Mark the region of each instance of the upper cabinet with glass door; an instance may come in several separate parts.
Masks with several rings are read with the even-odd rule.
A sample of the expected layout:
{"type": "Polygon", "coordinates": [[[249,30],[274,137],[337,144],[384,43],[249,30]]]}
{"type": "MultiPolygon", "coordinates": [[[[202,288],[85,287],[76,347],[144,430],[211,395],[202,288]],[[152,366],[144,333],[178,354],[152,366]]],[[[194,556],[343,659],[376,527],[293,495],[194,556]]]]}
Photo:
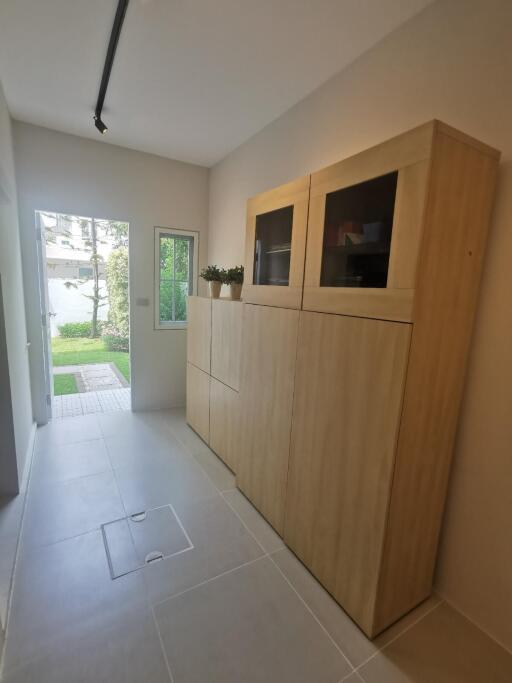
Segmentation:
{"type": "Polygon", "coordinates": [[[301,305],[303,284],[310,177],[307,176],[249,199],[247,209],[246,253],[243,298],[245,302],[299,309],[301,305]]]}
{"type": "Polygon", "coordinates": [[[412,307],[426,193],[434,126],[431,122],[313,174],[311,180],[308,234],[304,286],[303,309],[401,321],[412,321],[412,307]]]}

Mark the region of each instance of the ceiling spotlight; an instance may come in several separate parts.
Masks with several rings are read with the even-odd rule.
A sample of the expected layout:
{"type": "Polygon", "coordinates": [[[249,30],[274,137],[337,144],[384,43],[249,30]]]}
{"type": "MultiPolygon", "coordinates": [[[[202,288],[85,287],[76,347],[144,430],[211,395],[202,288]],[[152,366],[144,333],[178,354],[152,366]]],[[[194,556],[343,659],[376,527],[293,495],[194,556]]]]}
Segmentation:
{"type": "Polygon", "coordinates": [[[101,119],[101,115],[112,68],[117,47],[129,0],[118,0],[116,12],[108,46],[98,96],[94,117],[95,126],[100,133],[104,134],[108,129],[101,119]]]}
{"type": "Polygon", "coordinates": [[[94,118],[95,122],[95,126],[101,134],[105,134],[105,133],[108,129],[107,127],[101,119],[100,117],[95,115],[94,118]]]}

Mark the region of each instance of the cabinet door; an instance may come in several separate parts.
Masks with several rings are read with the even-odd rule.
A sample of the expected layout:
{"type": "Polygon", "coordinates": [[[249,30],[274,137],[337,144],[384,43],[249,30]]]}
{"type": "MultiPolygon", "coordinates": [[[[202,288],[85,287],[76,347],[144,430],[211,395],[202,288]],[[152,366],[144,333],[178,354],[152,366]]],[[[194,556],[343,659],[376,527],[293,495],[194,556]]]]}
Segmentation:
{"type": "Polygon", "coordinates": [[[249,199],[247,207],[246,250],[243,296],[245,302],[299,309],[301,307],[303,282],[310,177],[307,176],[249,199]]]}
{"type": "Polygon", "coordinates": [[[211,375],[235,390],[239,391],[240,377],[240,359],[242,338],[242,322],[243,306],[242,302],[220,299],[212,300],[212,343],[211,366],[211,375]]]}
{"type": "Polygon", "coordinates": [[[186,402],[186,418],[188,423],[207,444],[209,441],[210,421],[209,412],[210,376],[190,363],[187,363],[186,402]]]}
{"type": "Polygon", "coordinates": [[[311,176],[311,182],[307,248],[302,309],[401,321],[412,321],[412,308],[433,135],[433,124],[430,123],[316,173],[311,176]]]}
{"type": "Polygon", "coordinates": [[[311,571],[368,635],[372,632],[373,614],[386,521],[409,346],[411,325],[370,319],[302,312],[300,322],[294,401],[291,452],[286,506],[285,541],[311,571]]]}
{"type": "Polygon", "coordinates": [[[237,471],[239,415],[239,393],[212,377],[210,383],[210,439],[209,444],[211,448],[225,463],[233,472],[237,471]]]}
{"type": "Polygon", "coordinates": [[[189,295],[188,300],[187,348],[187,360],[198,368],[208,373],[210,372],[211,338],[211,299],[189,295]]]}
{"type": "Polygon", "coordinates": [[[237,485],[271,524],[279,534],[283,534],[284,511],[288,465],[299,312],[294,310],[252,305],[245,305],[244,310],[241,390],[240,451],[237,473],[237,485]]]}

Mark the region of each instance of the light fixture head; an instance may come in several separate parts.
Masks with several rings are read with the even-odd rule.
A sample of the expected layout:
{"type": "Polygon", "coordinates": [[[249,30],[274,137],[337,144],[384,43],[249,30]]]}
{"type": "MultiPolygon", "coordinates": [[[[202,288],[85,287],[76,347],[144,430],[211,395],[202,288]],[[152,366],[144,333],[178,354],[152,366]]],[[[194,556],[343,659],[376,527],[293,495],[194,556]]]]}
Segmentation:
{"type": "Polygon", "coordinates": [[[104,123],[99,116],[96,115],[94,116],[95,126],[100,133],[103,134],[108,130],[107,126],[104,123]]]}

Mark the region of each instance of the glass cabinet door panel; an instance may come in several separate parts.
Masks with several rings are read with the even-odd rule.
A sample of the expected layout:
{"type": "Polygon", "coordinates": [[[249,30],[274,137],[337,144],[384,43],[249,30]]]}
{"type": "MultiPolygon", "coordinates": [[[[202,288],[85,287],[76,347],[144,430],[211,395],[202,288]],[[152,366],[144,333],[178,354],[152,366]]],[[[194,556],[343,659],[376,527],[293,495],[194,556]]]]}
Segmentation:
{"type": "Polygon", "coordinates": [[[326,198],[321,277],[320,285],[326,287],[357,287],[386,288],[398,173],[394,172],[377,178],[329,193],[326,198]]]}
{"type": "Polygon", "coordinates": [[[261,214],[256,216],[254,266],[253,281],[254,285],[267,285],[288,286],[289,279],[292,233],[294,205],[261,214]]]}

